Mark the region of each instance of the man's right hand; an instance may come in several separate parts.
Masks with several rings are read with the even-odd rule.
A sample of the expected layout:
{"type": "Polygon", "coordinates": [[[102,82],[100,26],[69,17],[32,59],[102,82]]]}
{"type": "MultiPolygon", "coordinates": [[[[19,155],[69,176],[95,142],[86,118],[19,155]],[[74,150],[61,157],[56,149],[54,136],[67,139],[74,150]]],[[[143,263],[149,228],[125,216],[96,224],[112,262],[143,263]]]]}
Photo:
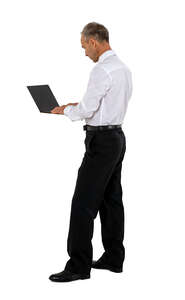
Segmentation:
{"type": "Polygon", "coordinates": [[[70,103],[66,104],[66,106],[70,105],[74,105],[75,106],[79,104],[78,102],[76,103],[70,103]]]}

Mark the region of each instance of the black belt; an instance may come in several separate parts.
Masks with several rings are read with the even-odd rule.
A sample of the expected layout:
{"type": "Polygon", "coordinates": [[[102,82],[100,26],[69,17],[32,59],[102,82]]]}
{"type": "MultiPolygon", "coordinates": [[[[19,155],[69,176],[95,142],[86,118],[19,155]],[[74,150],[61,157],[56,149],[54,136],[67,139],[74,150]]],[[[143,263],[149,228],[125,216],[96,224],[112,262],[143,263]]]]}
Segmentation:
{"type": "Polygon", "coordinates": [[[107,125],[99,126],[85,125],[84,124],[83,129],[88,131],[91,130],[89,131],[93,130],[95,131],[98,130],[107,130],[115,128],[121,128],[122,125],[121,124],[119,125],[107,125]]]}

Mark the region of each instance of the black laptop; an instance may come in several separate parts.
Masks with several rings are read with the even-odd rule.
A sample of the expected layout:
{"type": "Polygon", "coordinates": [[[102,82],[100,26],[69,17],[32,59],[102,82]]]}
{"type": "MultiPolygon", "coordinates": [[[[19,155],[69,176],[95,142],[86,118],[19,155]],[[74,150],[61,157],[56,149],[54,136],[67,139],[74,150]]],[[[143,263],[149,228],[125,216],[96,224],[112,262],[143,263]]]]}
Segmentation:
{"type": "Polygon", "coordinates": [[[45,113],[51,113],[51,110],[57,106],[59,106],[59,105],[49,86],[50,85],[34,85],[32,86],[27,86],[28,89],[36,104],[40,112],[45,113]]]}

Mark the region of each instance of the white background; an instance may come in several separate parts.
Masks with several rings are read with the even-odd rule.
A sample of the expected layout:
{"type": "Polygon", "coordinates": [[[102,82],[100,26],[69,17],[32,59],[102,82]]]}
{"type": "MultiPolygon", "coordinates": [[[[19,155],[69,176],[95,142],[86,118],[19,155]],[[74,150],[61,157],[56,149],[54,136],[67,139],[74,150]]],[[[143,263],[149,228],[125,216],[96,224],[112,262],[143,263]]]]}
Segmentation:
{"type": "MultiPolygon", "coordinates": [[[[0,237],[0,273],[1,299],[46,299],[106,299],[121,298],[126,299],[184,299],[185,293],[183,288],[185,263],[184,227],[185,223],[184,198],[184,127],[184,102],[185,98],[184,83],[185,74],[184,19],[183,1],[146,0],[112,1],[71,1],[23,0],[11,1],[5,0],[0,3],[0,52],[1,147],[0,164],[1,168],[0,237]],[[91,279],[65,283],[53,283],[48,278],[50,274],[62,271],[69,257],[67,253],[67,238],[71,203],[79,167],[85,150],[83,125],[85,121],[71,121],[67,116],[40,114],[25,85],[49,84],[60,105],[70,102],[80,102],[85,92],[90,72],[95,63],[87,57],[80,43],[80,33],[85,25],[93,21],[104,24],[109,30],[111,47],[132,72],[133,80],[133,93],[122,128],[126,137],[127,147],[122,170],[123,201],[125,209],[125,240],[126,256],[122,273],[118,274],[103,270],[91,270],[91,279]]],[[[93,259],[97,259],[103,252],[100,231],[99,213],[95,221],[93,241],[93,259]]]]}

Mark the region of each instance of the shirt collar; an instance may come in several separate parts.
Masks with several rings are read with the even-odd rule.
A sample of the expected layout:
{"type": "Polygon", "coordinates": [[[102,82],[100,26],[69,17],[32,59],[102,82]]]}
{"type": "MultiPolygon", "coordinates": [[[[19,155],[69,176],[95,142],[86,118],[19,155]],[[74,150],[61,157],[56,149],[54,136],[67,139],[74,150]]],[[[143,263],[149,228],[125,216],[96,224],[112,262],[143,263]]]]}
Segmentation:
{"type": "Polygon", "coordinates": [[[116,55],[116,53],[112,50],[108,50],[106,51],[99,56],[98,63],[101,62],[103,62],[105,58],[106,58],[112,55],[116,55]]]}

